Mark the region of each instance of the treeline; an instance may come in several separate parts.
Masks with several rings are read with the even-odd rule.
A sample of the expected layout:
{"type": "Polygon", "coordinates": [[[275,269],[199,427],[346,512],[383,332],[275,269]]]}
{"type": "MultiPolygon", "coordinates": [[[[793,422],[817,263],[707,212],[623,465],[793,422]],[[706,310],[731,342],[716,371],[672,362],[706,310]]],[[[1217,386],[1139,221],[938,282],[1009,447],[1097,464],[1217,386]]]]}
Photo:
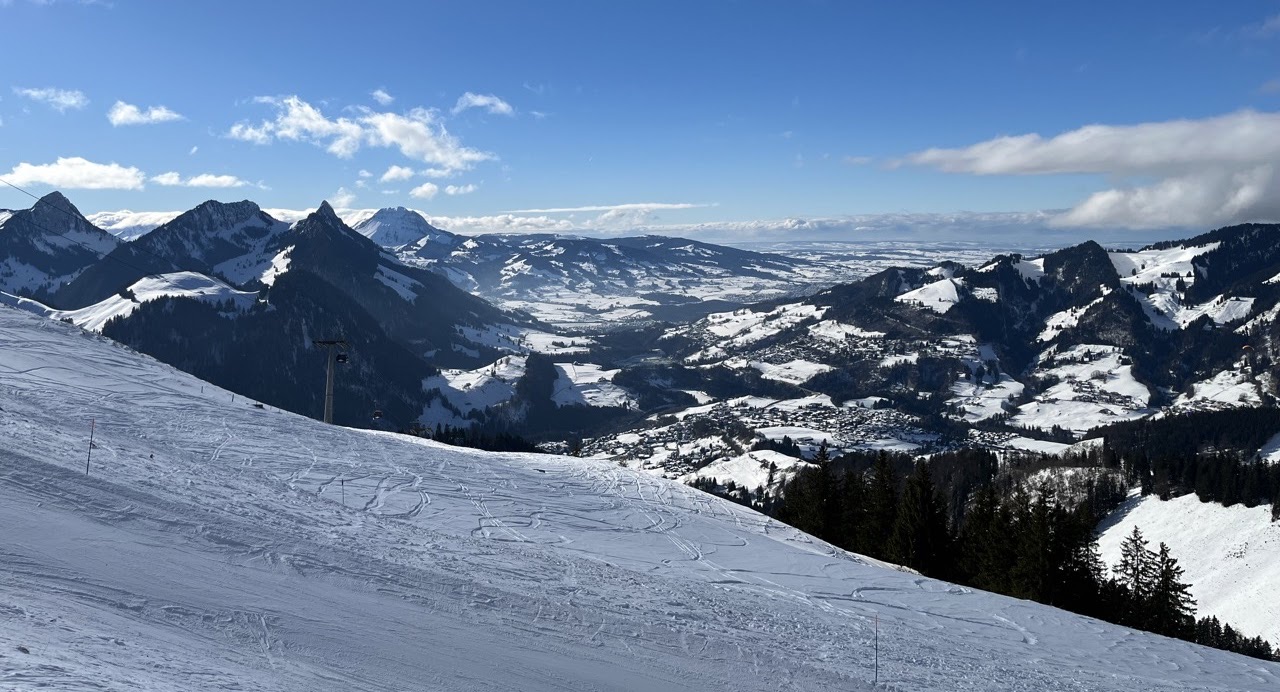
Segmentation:
{"type": "Polygon", "coordinates": [[[1270,464],[1256,454],[1280,429],[1280,409],[1257,408],[1195,413],[1114,425],[1097,430],[1103,435],[1104,446],[1092,455],[1101,465],[1120,465],[1130,483],[1140,487],[1143,495],[1155,494],[1163,500],[1193,492],[1203,502],[1215,502],[1227,507],[1240,504],[1250,508],[1270,503],[1272,521],[1280,521],[1280,464],[1270,464]]]}
{"type": "Polygon", "coordinates": [[[535,445],[522,437],[511,432],[487,430],[479,426],[467,427],[444,426],[437,424],[433,430],[419,423],[415,423],[402,433],[453,445],[490,451],[509,452],[540,452],[535,445]]]}
{"type": "Polygon", "coordinates": [[[822,448],[814,466],[798,471],[775,496],[765,492],[758,504],[776,518],[842,548],[910,567],[928,576],[1051,605],[1096,618],[1262,658],[1275,657],[1269,643],[1217,626],[1212,618],[1197,623],[1181,569],[1165,545],[1151,552],[1140,535],[1130,537],[1122,563],[1109,575],[1098,553],[1094,527],[1124,499],[1127,489],[1118,472],[1079,473],[1067,479],[1065,489],[1046,482],[1029,485],[1006,474],[999,474],[978,449],[911,463],[907,474],[899,473],[908,455],[859,453],[833,461],[822,448]]]}

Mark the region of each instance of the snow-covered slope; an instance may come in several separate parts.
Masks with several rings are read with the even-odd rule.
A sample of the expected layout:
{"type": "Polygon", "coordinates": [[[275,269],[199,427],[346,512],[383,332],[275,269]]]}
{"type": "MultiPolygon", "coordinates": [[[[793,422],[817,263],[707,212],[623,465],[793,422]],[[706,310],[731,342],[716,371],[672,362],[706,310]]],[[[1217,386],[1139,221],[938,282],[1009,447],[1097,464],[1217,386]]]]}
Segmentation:
{"type": "Polygon", "coordinates": [[[192,298],[220,305],[229,303],[236,309],[244,309],[252,305],[257,298],[257,293],[236,290],[223,282],[194,272],[176,272],[164,275],[144,277],[128,287],[129,298],[119,294],[113,295],[91,306],[74,310],[55,310],[34,301],[0,293],[0,302],[58,320],[69,320],[74,324],[88,330],[99,332],[107,322],[116,317],[128,317],[141,304],[164,297],[192,298]]]}
{"type": "Polygon", "coordinates": [[[878,566],[691,488],[606,463],[564,457],[487,454],[379,433],[333,427],[250,403],[86,332],[9,308],[0,308],[0,595],[0,679],[11,689],[471,690],[678,690],[871,689],[874,622],[879,618],[880,684],[896,690],[1271,690],[1280,684],[1280,667],[1106,624],[1035,604],[981,593],[878,566]],[[90,419],[97,425],[90,474],[84,472],[90,419]]]}
{"type": "Polygon", "coordinates": [[[1280,583],[1280,523],[1271,523],[1269,506],[1247,508],[1242,505],[1226,507],[1216,503],[1203,503],[1193,493],[1167,501],[1151,496],[1130,498],[1105,521],[1098,540],[1102,559],[1110,566],[1119,563],[1121,544],[1137,525],[1154,549],[1163,541],[1185,570],[1185,580],[1191,583],[1199,616],[1213,615],[1250,636],[1260,636],[1271,642],[1280,641],[1280,600],[1274,591],[1280,583]]]}
{"type": "Polygon", "coordinates": [[[902,294],[894,299],[900,302],[917,305],[934,311],[943,315],[961,300],[957,288],[963,285],[963,281],[948,277],[902,294]]]}
{"type": "MultiPolygon", "coordinates": [[[[424,410],[421,420],[426,425],[442,424],[467,427],[473,422],[464,417],[473,411],[482,411],[505,404],[515,396],[517,383],[525,374],[527,357],[507,354],[489,365],[472,370],[446,369],[422,382],[424,390],[438,390],[443,398],[457,413],[433,399],[424,410]]],[[[633,407],[636,401],[625,389],[611,382],[618,370],[603,370],[599,365],[577,362],[555,363],[557,375],[552,387],[551,401],[557,406],[581,405],[611,407],[633,407]]]]}

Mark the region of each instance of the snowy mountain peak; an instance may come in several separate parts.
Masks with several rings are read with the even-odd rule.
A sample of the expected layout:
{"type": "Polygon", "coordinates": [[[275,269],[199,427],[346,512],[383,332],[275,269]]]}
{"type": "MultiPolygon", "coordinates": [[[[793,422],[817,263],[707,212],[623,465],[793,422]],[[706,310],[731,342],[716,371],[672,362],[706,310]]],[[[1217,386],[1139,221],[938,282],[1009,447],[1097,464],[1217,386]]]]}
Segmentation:
{"type": "Polygon", "coordinates": [[[401,206],[393,208],[384,208],[377,211],[370,217],[354,226],[355,230],[379,245],[385,247],[399,247],[424,241],[433,242],[443,239],[452,239],[456,236],[433,226],[418,212],[401,206]]]}
{"type": "Polygon", "coordinates": [[[29,209],[6,212],[0,216],[0,291],[32,294],[52,291],[120,244],[115,238],[90,223],[62,193],[52,192],[40,199],[29,209]]]}

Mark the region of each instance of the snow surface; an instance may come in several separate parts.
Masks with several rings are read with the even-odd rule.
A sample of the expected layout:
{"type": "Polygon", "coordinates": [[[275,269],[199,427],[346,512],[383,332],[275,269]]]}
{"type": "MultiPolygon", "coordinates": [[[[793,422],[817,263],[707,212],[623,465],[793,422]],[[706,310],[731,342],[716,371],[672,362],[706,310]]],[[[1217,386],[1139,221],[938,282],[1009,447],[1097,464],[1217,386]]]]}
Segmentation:
{"type": "Polygon", "coordinates": [[[0,302],[37,314],[60,320],[68,319],[76,325],[91,331],[100,332],[107,322],[116,317],[126,317],[143,303],[166,297],[177,297],[197,299],[217,304],[230,300],[239,310],[248,309],[257,299],[257,293],[237,290],[219,280],[194,272],[177,272],[168,274],[144,277],[131,285],[129,289],[135,296],[131,299],[115,294],[95,304],[80,309],[64,311],[49,308],[35,301],[16,298],[7,294],[0,294],[0,302]]]}
{"type": "MultiPolygon", "coordinates": [[[[1071,308],[1054,314],[1046,319],[1045,328],[1038,337],[1038,341],[1046,342],[1051,341],[1059,334],[1074,328],[1078,325],[1080,319],[1094,307],[1103,301],[1101,297],[1085,305],[1077,308],[1071,308]]],[[[1104,297],[1111,291],[1105,286],[1101,289],[1104,297]]]]}
{"type": "Polygon", "coordinates": [[[1085,344],[1063,349],[1051,348],[1043,352],[1039,358],[1037,373],[1057,378],[1058,382],[1021,407],[1011,420],[1012,424],[1049,430],[1055,425],[1074,432],[1081,433],[1106,424],[1143,417],[1150,414],[1151,392],[1133,376],[1132,365],[1126,364],[1122,349],[1108,345],[1091,345],[1085,344]]]}
{"type": "Polygon", "coordinates": [[[842,342],[852,337],[864,339],[876,339],[883,338],[886,334],[881,332],[866,330],[856,326],[833,320],[823,320],[810,326],[809,331],[813,336],[833,341],[842,342]]]}
{"type": "MultiPolygon", "coordinates": [[[[525,373],[527,358],[523,356],[504,356],[492,364],[472,370],[446,370],[423,381],[424,390],[439,389],[444,397],[465,416],[469,412],[500,405],[514,397],[516,384],[525,373]]],[[[612,383],[612,378],[620,371],[603,369],[594,363],[556,363],[557,378],[553,386],[552,399],[558,406],[575,405],[610,407],[633,407],[637,403],[628,391],[612,383]]],[[[459,418],[451,410],[430,404],[421,419],[427,425],[441,424],[469,426],[472,421],[459,418]]]]}
{"type": "Polygon", "coordinates": [[[758,312],[747,309],[709,315],[699,324],[705,326],[706,330],[720,339],[723,345],[740,348],[747,346],[774,335],[807,319],[820,319],[827,309],[802,303],[795,303],[781,306],[771,311],[758,312]]]}
{"type": "Polygon", "coordinates": [[[766,486],[769,476],[769,464],[774,464],[776,468],[773,485],[767,487],[770,491],[776,490],[800,469],[812,464],[773,450],[757,450],[735,457],[718,460],[680,478],[680,482],[691,483],[698,479],[707,478],[716,479],[722,486],[732,480],[737,486],[753,490],[766,486]]]}
{"type": "Polygon", "coordinates": [[[957,286],[963,286],[963,280],[957,279],[945,278],[922,287],[902,294],[896,297],[895,301],[915,305],[932,310],[937,313],[945,314],[961,300],[957,290],[957,286]]]}
{"type": "Polygon", "coordinates": [[[727,367],[737,369],[752,368],[758,370],[763,378],[793,384],[799,386],[819,374],[832,370],[831,366],[801,359],[794,359],[785,363],[778,364],[761,361],[734,358],[722,363],[727,367]]]}
{"type": "Polygon", "coordinates": [[[1219,243],[1211,243],[1203,246],[1191,247],[1180,246],[1162,250],[1147,250],[1139,252],[1110,252],[1108,255],[1122,282],[1128,285],[1149,284],[1155,288],[1151,293],[1135,290],[1133,294],[1143,306],[1144,311],[1155,326],[1166,330],[1185,329],[1192,322],[1206,315],[1217,324],[1225,324],[1246,319],[1251,312],[1254,298],[1219,296],[1197,305],[1184,305],[1176,288],[1179,281],[1191,286],[1195,281],[1194,258],[1218,248],[1219,243]]]}
{"type": "Polygon", "coordinates": [[[1207,379],[1194,383],[1191,387],[1191,392],[1180,395],[1173,404],[1173,408],[1187,407],[1204,408],[1204,403],[1220,407],[1255,407],[1263,405],[1259,387],[1243,370],[1244,366],[1240,364],[1237,368],[1224,370],[1207,379]]]}
{"type": "Polygon", "coordinates": [[[1268,440],[1258,452],[1259,456],[1269,462],[1274,463],[1280,462],[1280,432],[1268,440]]]}
{"type": "Polygon", "coordinates": [[[1157,496],[1131,497],[1100,526],[1099,545],[1101,556],[1108,565],[1118,564],[1120,557],[1120,545],[1137,525],[1154,550],[1164,541],[1185,571],[1185,580],[1192,584],[1191,592],[1197,603],[1198,616],[1212,615],[1250,636],[1261,636],[1274,644],[1280,641],[1280,598],[1276,597],[1276,586],[1280,584],[1280,523],[1271,523],[1269,506],[1247,508],[1242,505],[1224,507],[1218,504],[1201,502],[1194,493],[1162,502],[1157,496]]]}
{"type": "Polygon", "coordinates": [[[483,453],[390,434],[339,428],[250,403],[90,333],[16,310],[0,308],[0,677],[7,689],[480,690],[870,690],[874,625],[878,617],[881,686],[893,690],[1273,690],[1280,686],[1280,666],[1121,628],[1036,604],[979,592],[879,566],[690,487],[605,462],[553,456],[483,453]],[[84,475],[89,419],[97,421],[91,473],[84,475]]]}
{"type": "Polygon", "coordinates": [[[578,405],[631,408],[639,405],[627,390],[611,382],[620,370],[606,370],[595,363],[555,363],[559,375],[553,385],[552,400],[557,406],[578,405]]]}

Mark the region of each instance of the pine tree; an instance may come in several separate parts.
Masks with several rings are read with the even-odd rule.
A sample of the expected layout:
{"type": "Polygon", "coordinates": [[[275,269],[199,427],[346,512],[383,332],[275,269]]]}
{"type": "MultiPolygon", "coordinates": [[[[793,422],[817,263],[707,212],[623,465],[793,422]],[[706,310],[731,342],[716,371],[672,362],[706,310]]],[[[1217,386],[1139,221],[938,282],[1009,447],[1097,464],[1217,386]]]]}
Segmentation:
{"type": "Polygon", "coordinates": [[[979,489],[974,498],[972,506],[966,514],[959,538],[960,547],[957,553],[961,562],[960,568],[969,582],[978,588],[1008,594],[1009,584],[1009,575],[1013,560],[1009,537],[1011,522],[1007,508],[1001,503],[999,494],[994,485],[988,484],[979,489]]]}
{"type": "Polygon", "coordinates": [[[831,459],[827,441],[824,439],[821,443],[817,452],[812,462],[820,467],[824,468],[830,463],[831,459]]]}
{"type": "Polygon", "coordinates": [[[1154,577],[1154,555],[1147,547],[1148,543],[1136,525],[1133,531],[1121,545],[1121,562],[1113,568],[1118,581],[1127,593],[1128,606],[1122,616],[1122,623],[1137,627],[1145,627],[1147,623],[1146,608],[1151,596],[1154,577]]]}
{"type": "Polygon", "coordinates": [[[889,544],[889,553],[892,560],[931,576],[940,576],[945,567],[949,539],[943,505],[934,485],[928,462],[920,461],[907,482],[898,509],[889,544]]]}
{"type": "Polygon", "coordinates": [[[830,492],[827,473],[825,469],[806,467],[799,470],[785,486],[782,504],[778,513],[778,519],[815,537],[826,539],[828,532],[826,524],[826,505],[830,492]]]}
{"type": "Polygon", "coordinates": [[[887,558],[887,538],[890,534],[896,519],[898,499],[898,479],[889,463],[887,453],[881,452],[877,457],[872,469],[867,498],[867,516],[858,542],[865,554],[878,558],[887,558]]]}
{"type": "Polygon", "coordinates": [[[1172,556],[1167,545],[1161,542],[1157,553],[1153,570],[1154,577],[1149,601],[1150,621],[1150,629],[1158,633],[1176,637],[1185,637],[1189,635],[1194,622],[1194,610],[1195,602],[1189,591],[1190,585],[1181,581],[1184,571],[1172,556]]]}
{"type": "Polygon", "coordinates": [[[860,473],[846,473],[839,486],[841,515],[839,519],[842,541],[839,545],[854,552],[865,553],[866,551],[861,543],[868,514],[868,490],[865,476],[860,473]]]}

